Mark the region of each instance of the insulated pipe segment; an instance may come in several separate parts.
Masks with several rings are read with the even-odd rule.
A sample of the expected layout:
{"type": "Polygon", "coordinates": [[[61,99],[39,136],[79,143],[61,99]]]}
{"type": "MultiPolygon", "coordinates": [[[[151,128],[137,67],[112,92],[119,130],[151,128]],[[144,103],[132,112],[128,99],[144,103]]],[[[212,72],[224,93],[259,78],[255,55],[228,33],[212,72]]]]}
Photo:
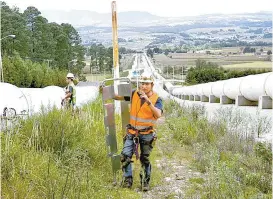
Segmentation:
{"type": "Polygon", "coordinates": [[[251,75],[244,78],[242,80],[240,84],[240,91],[245,98],[251,101],[258,101],[260,96],[265,95],[266,95],[265,88],[266,78],[272,73],[266,73],[262,74],[256,75],[251,75]]]}
{"type": "Polygon", "coordinates": [[[265,83],[265,91],[266,95],[270,96],[272,100],[273,98],[273,73],[271,72],[269,76],[267,76],[265,83]]]}
{"type": "Polygon", "coordinates": [[[225,96],[226,96],[231,99],[235,100],[237,96],[242,95],[242,93],[240,91],[240,84],[242,80],[244,77],[240,78],[233,78],[226,81],[223,86],[224,86],[223,91],[225,96]]]}
{"type": "Polygon", "coordinates": [[[223,87],[224,83],[228,80],[223,80],[225,81],[218,81],[213,83],[212,86],[212,93],[215,97],[220,98],[220,96],[224,94],[223,91],[223,87]]]}
{"type": "Polygon", "coordinates": [[[210,97],[208,96],[212,95],[212,84],[214,83],[207,83],[202,85],[204,86],[202,87],[203,91],[203,95],[207,96],[205,97],[210,97]]]}

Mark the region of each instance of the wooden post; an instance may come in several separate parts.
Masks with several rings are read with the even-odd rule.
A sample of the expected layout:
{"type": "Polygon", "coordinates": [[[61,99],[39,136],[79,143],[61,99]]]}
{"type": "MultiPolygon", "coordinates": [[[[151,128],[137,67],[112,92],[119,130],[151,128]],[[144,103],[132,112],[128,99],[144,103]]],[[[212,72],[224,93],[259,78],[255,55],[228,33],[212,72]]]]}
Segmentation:
{"type": "Polygon", "coordinates": [[[116,1],[112,1],[112,24],[113,42],[113,60],[114,74],[114,78],[119,78],[119,58],[118,43],[118,39],[117,24],[117,20],[116,5],[116,1]]]}

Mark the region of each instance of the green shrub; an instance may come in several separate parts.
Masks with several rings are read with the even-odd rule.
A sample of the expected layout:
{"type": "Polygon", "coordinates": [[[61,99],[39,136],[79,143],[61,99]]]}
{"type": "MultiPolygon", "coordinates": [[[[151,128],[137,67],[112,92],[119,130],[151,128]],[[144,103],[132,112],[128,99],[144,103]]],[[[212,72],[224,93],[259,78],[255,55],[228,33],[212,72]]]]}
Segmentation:
{"type": "Polygon", "coordinates": [[[252,69],[232,70],[224,70],[221,66],[220,68],[217,64],[200,59],[196,59],[196,66],[189,69],[187,73],[186,79],[186,83],[190,85],[194,84],[198,84],[210,82],[214,82],[216,81],[228,79],[241,77],[269,72],[271,72],[271,70],[267,69],[252,69]]]}
{"type": "MultiPolygon", "coordinates": [[[[10,83],[19,87],[32,88],[39,88],[54,85],[62,87],[66,85],[66,76],[67,72],[63,70],[48,68],[46,64],[35,63],[29,60],[25,61],[19,57],[19,55],[14,56],[16,57],[10,58],[4,55],[3,60],[3,64],[4,82],[10,83]]],[[[81,80],[84,80],[84,77],[81,77],[81,80]]]]}

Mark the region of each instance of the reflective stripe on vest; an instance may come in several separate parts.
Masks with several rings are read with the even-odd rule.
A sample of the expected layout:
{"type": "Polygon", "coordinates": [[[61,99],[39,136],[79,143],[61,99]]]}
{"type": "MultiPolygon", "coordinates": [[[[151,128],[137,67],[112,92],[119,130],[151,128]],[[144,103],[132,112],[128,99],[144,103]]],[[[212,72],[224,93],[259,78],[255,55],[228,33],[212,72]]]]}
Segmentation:
{"type": "MultiPolygon", "coordinates": [[[[141,100],[139,96],[138,95],[137,91],[135,91],[132,98],[131,108],[130,117],[130,125],[137,129],[141,130],[149,127],[153,127],[155,124],[157,120],[154,116],[154,115],[151,109],[147,103],[146,101],[141,107],[141,100]]],[[[155,104],[158,99],[158,95],[155,93],[153,93],[153,95],[149,97],[150,100],[153,105],[155,105],[155,104]]],[[[141,134],[146,134],[150,133],[150,129],[148,132],[141,132],[141,134]]],[[[132,134],[134,134],[134,131],[132,130],[128,131],[132,134]]]]}
{"type": "Polygon", "coordinates": [[[142,130],[150,127],[151,126],[133,126],[135,129],[142,130]]]}
{"type": "Polygon", "coordinates": [[[133,116],[130,116],[130,119],[139,121],[140,122],[146,122],[155,124],[156,122],[156,120],[152,120],[151,118],[151,120],[147,119],[145,119],[133,116]]]}

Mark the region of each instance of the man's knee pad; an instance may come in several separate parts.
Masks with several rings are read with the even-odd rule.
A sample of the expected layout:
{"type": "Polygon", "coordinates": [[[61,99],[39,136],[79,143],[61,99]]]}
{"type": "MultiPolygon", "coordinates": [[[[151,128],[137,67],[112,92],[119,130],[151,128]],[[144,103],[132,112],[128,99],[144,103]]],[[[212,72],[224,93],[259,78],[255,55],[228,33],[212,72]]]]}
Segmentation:
{"type": "Polygon", "coordinates": [[[145,165],[149,165],[150,163],[149,159],[149,155],[147,154],[141,154],[140,159],[141,163],[145,165]]]}
{"type": "Polygon", "coordinates": [[[131,162],[131,158],[123,154],[121,154],[121,158],[122,168],[126,168],[131,162]]]}

